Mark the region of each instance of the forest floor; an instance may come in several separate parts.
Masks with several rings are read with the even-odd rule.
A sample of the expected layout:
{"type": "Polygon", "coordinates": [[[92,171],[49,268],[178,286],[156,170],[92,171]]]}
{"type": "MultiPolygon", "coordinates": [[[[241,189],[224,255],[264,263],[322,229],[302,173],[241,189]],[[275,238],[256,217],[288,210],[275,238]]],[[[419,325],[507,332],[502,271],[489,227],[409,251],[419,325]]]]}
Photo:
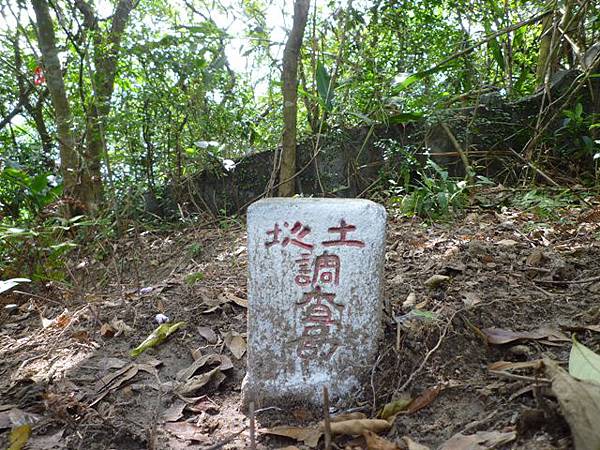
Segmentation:
{"type": "MultiPolygon", "coordinates": [[[[230,219],[214,226],[167,232],[137,232],[134,226],[120,241],[97,241],[73,261],[70,269],[77,282],[68,288],[53,283],[31,295],[13,293],[0,297],[0,302],[21,305],[14,313],[0,317],[0,449],[8,445],[10,427],[27,420],[34,423],[27,449],[218,449],[249,448],[249,420],[240,410],[240,389],[245,370],[246,293],[246,238],[243,224],[230,219]],[[161,344],[133,359],[128,353],[156,329],[155,316],[160,313],[187,324],[161,344]],[[175,394],[182,372],[196,361],[197,373],[204,373],[198,391],[185,397],[175,394]]],[[[413,439],[395,447],[371,443],[371,449],[414,448],[477,449],[495,448],[534,449],[573,449],[571,434],[538,361],[547,357],[562,363],[568,362],[572,334],[594,351],[600,349],[600,280],[592,278],[600,274],[600,206],[551,211],[557,220],[544,220],[533,210],[474,207],[452,223],[431,225],[389,213],[385,267],[385,335],[367,387],[357,394],[353,410],[373,419],[389,401],[410,396],[418,401],[396,417],[391,428],[379,435],[398,444],[405,435],[413,439]],[[423,283],[435,274],[450,277],[432,289],[423,283]],[[460,432],[464,439],[448,440],[460,432]]],[[[303,442],[265,433],[267,428],[282,425],[305,427],[322,418],[301,409],[256,411],[257,448],[309,447],[303,442]]],[[[339,448],[367,448],[362,437],[339,436],[334,439],[339,448]]],[[[495,200],[503,193],[490,191],[487,195],[495,200]]]]}

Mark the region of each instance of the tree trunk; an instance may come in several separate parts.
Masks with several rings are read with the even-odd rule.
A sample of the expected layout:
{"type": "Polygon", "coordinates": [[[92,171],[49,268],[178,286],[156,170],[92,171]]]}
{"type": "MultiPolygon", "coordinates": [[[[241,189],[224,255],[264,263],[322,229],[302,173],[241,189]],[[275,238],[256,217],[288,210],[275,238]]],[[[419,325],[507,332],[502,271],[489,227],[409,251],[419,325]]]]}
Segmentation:
{"type": "Polygon", "coordinates": [[[59,61],[53,24],[49,11],[47,0],[32,0],[32,4],[36,18],[38,39],[44,71],[55,114],[59,144],[61,164],[61,172],[63,177],[64,195],[78,198],[78,188],[79,182],[78,177],[79,159],[77,154],[75,137],[73,131],[73,122],[59,61]]]}
{"type": "Polygon", "coordinates": [[[92,7],[83,0],[76,0],[76,6],[84,16],[84,25],[94,33],[94,71],[92,75],[92,86],[94,93],[92,103],[88,108],[88,113],[86,119],[86,132],[85,169],[82,174],[85,188],[83,192],[85,203],[90,205],[96,210],[103,200],[103,189],[101,169],[103,156],[106,157],[106,123],[110,110],[110,102],[114,88],[114,82],[116,75],[118,58],[122,36],[134,5],[132,0],[119,0],[114,12],[110,31],[105,35],[98,26],[98,19],[92,7]]]}
{"type": "Polygon", "coordinates": [[[297,112],[297,82],[298,61],[308,15],[310,0],[295,0],[294,7],[293,25],[283,53],[283,68],[282,72],[283,96],[283,111],[284,127],[282,143],[281,165],[279,175],[280,184],[278,191],[279,196],[286,197],[294,195],[295,191],[296,156],[297,112]]]}

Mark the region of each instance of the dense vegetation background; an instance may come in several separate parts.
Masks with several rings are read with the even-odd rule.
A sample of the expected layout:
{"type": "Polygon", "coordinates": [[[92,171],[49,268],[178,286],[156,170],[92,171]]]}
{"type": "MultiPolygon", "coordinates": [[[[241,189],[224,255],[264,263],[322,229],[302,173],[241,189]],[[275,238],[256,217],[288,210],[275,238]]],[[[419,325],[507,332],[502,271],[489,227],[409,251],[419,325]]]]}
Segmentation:
{"type": "MultiPolygon", "coordinates": [[[[332,135],[337,130],[375,124],[390,125],[429,120],[438,111],[478,104],[484,95],[506,103],[550,87],[556,74],[572,68],[579,71],[572,92],[596,75],[600,14],[595,0],[476,0],[336,1],[296,2],[296,9],[304,4],[306,17],[295,16],[292,2],[277,0],[117,0],[113,1],[1,0],[0,5],[0,150],[0,242],[5,261],[13,261],[35,232],[54,236],[36,247],[59,246],[48,252],[65,252],[64,231],[86,219],[103,218],[109,226],[124,217],[141,218],[143,211],[157,212],[156,203],[192,175],[207,169],[223,173],[233,169],[238,158],[278,147],[284,134],[283,93],[286,42],[294,20],[304,27],[297,65],[289,74],[297,85],[297,130],[291,140],[332,135]]],[[[524,150],[525,163],[542,169],[548,153],[547,137],[561,133],[569,139],[559,156],[566,165],[575,160],[584,168],[572,184],[595,182],[598,119],[575,98],[559,111],[560,128],[547,129],[543,107],[539,112],[538,129],[524,150]]],[[[445,210],[456,196],[475,182],[476,167],[470,167],[463,184],[446,184],[444,168],[429,162],[426,168],[444,183],[430,186],[437,199],[440,190],[447,200],[430,202],[427,207],[445,210]]],[[[382,187],[397,195],[410,195],[406,168],[394,173],[385,173],[382,187]]]]}

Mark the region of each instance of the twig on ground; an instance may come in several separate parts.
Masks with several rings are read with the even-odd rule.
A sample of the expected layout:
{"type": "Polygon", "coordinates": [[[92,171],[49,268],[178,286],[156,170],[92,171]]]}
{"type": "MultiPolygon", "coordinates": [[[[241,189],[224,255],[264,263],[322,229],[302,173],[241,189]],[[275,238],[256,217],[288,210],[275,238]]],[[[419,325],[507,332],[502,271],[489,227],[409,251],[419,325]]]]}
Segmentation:
{"type": "Polygon", "coordinates": [[[453,313],[448,321],[441,334],[436,344],[433,348],[428,351],[420,365],[415,371],[411,374],[403,385],[396,389],[396,394],[405,391],[407,387],[411,384],[415,377],[422,371],[429,359],[441,345],[455,316],[460,310],[453,313]]]}
{"type": "Polygon", "coordinates": [[[596,276],[591,278],[576,280],[566,280],[562,281],[548,280],[534,280],[535,283],[556,284],[581,284],[593,282],[598,281],[600,281],[600,276],[596,276]]]}
{"type": "Polygon", "coordinates": [[[516,380],[532,382],[537,383],[547,383],[547,384],[551,383],[551,380],[544,378],[526,376],[514,374],[505,371],[497,370],[490,370],[488,372],[498,376],[516,380]]]}
{"type": "Polygon", "coordinates": [[[329,398],[327,386],[323,386],[323,400],[324,422],[324,450],[331,450],[332,437],[331,436],[331,426],[329,412],[329,398]]]}
{"type": "Polygon", "coordinates": [[[250,427],[249,429],[250,445],[251,450],[256,450],[255,429],[255,405],[253,401],[252,400],[249,404],[250,427]]]}

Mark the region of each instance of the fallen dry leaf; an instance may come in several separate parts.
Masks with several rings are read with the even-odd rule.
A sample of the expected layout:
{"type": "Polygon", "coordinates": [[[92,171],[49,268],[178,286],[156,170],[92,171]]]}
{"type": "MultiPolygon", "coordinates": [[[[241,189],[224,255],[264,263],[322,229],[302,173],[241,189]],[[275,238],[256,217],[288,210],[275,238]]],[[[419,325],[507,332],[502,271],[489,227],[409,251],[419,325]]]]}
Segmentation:
{"type": "Polygon", "coordinates": [[[361,419],[366,419],[367,417],[364,413],[360,412],[354,412],[350,413],[346,413],[334,416],[330,418],[331,423],[350,420],[361,419]]]}
{"type": "Polygon", "coordinates": [[[116,333],[116,331],[111,325],[107,323],[103,323],[100,328],[100,333],[102,337],[108,338],[113,337],[116,333]]]}
{"type": "Polygon", "coordinates": [[[538,330],[518,332],[493,327],[480,330],[486,336],[488,343],[500,345],[519,340],[536,340],[547,339],[550,341],[571,341],[568,337],[559,331],[545,327],[539,328],[538,330]]]}
{"type": "Polygon", "coordinates": [[[465,435],[461,433],[456,434],[453,436],[440,447],[439,450],[484,450],[493,449],[510,442],[516,439],[516,432],[506,432],[488,431],[486,432],[480,432],[470,435],[465,435]]]}
{"type": "Polygon", "coordinates": [[[344,421],[331,423],[331,430],[332,434],[337,435],[341,434],[344,435],[361,435],[366,431],[371,431],[375,433],[379,433],[383,431],[387,431],[392,425],[386,420],[380,419],[354,419],[344,421]]]}
{"type": "Polygon", "coordinates": [[[223,334],[224,342],[227,347],[231,352],[236,359],[241,359],[245,353],[247,349],[247,345],[245,339],[235,331],[231,331],[223,334]]]}
{"type": "Polygon", "coordinates": [[[370,431],[366,431],[362,434],[365,439],[367,447],[367,450],[403,450],[400,446],[385,439],[370,431]]]}
{"type": "Polygon", "coordinates": [[[183,440],[190,441],[194,441],[206,443],[209,443],[210,439],[208,435],[202,433],[201,429],[190,423],[184,422],[177,422],[173,423],[166,423],[164,427],[168,431],[178,438],[183,440]]]}
{"type": "Polygon", "coordinates": [[[546,372],[552,381],[552,390],[557,398],[564,416],[571,430],[576,450],[598,450],[600,446],[600,411],[600,384],[589,381],[579,381],[572,377],[554,361],[545,359],[544,364],[546,372]]]}
{"type": "Polygon", "coordinates": [[[116,331],[115,336],[118,336],[122,334],[128,334],[132,332],[133,328],[127,325],[123,320],[119,319],[112,319],[110,323],[110,326],[114,329],[112,330],[116,331]]]}
{"type": "Polygon", "coordinates": [[[472,307],[480,303],[481,303],[481,299],[479,295],[473,292],[467,292],[463,293],[463,303],[467,308],[472,307]]]}
{"type": "Polygon", "coordinates": [[[186,407],[186,403],[180,400],[176,400],[174,403],[161,414],[161,419],[167,422],[175,422],[179,420],[183,415],[183,411],[186,407]]]}
{"type": "Polygon", "coordinates": [[[197,329],[200,336],[204,338],[209,344],[216,344],[218,341],[218,337],[217,335],[211,328],[202,326],[197,329]]]}
{"type": "Polygon", "coordinates": [[[269,434],[291,438],[298,441],[302,441],[306,445],[312,448],[317,446],[319,440],[323,433],[323,431],[316,427],[306,427],[278,426],[261,431],[266,434],[269,434]]]}
{"type": "Polygon", "coordinates": [[[413,400],[408,406],[406,410],[406,414],[412,414],[426,407],[434,401],[442,390],[443,389],[441,385],[436,386],[426,390],[413,400]]]}
{"type": "Polygon", "coordinates": [[[427,279],[424,283],[425,286],[431,289],[433,289],[437,287],[443,283],[451,279],[450,278],[449,276],[436,274],[427,279]]]}
{"type": "Polygon", "coordinates": [[[510,247],[514,246],[518,244],[518,242],[511,239],[504,239],[497,242],[495,244],[499,246],[510,247]]]}
{"type": "Polygon", "coordinates": [[[189,367],[178,372],[176,376],[180,382],[176,389],[179,394],[186,396],[194,393],[205,386],[213,390],[217,389],[227,376],[222,372],[233,368],[233,365],[228,357],[224,355],[210,354],[201,357],[192,363],[189,367]],[[198,375],[195,375],[198,370],[208,368],[208,371],[198,375]]]}
{"type": "Polygon", "coordinates": [[[403,450],[430,450],[429,447],[420,444],[414,441],[409,437],[408,436],[404,436],[400,441],[400,448],[403,450]]]}
{"type": "Polygon", "coordinates": [[[543,366],[541,358],[536,360],[519,362],[503,361],[499,361],[492,363],[488,365],[488,369],[497,371],[514,370],[525,369],[530,368],[539,369],[543,366]]]}

